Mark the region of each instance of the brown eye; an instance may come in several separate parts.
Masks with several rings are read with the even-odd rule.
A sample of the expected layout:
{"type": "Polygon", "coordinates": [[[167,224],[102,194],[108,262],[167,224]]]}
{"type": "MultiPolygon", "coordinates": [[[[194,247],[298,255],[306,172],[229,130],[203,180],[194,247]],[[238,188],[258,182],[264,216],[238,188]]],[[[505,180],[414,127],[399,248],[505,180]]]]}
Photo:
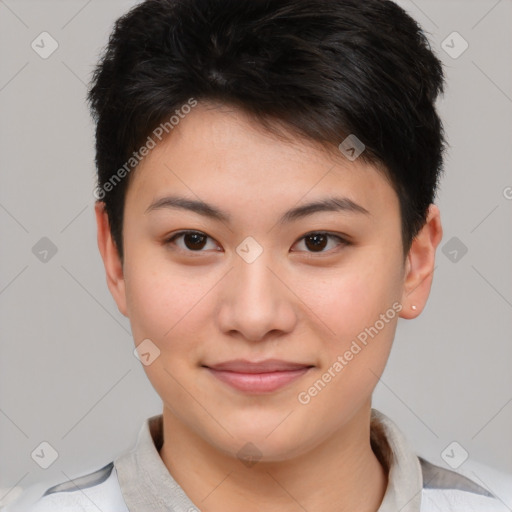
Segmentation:
{"type": "Polygon", "coordinates": [[[165,245],[176,245],[180,249],[184,251],[193,252],[205,252],[201,250],[207,245],[208,239],[212,239],[209,236],[201,232],[193,231],[183,231],[178,233],[177,233],[170,238],[165,241],[165,245]],[[182,238],[182,243],[177,243],[176,241],[182,238]]]}
{"type": "Polygon", "coordinates": [[[315,252],[323,250],[327,244],[328,238],[325,234],[315,234],[309,235],[305,238],[306,247],[311,250],[315,252]]]}
{"type": "Polygon", "coordinates": [[[207,236],[197,233],[187,233],[183,235],[183,239],[186,247],[191,250],[199,250],[203,248],[206,242],[207,236]]]}
{"type": "MultiPolygon", "coordinates": [[[[332,246],[326,250],[325,249],[330,245],[329,242],[332,239],[340,241],[337,245],[339,248],[344,246],[349,245],[349,242],[343,238],[337,235],[332,234],[323,232],[315,232],[307,234],[300,239],[298,243],[303,242],[306,248],[306,252],[313,253],[328,253],[333,250],[332,246]]],[[[333,249],[336,249],[336,244],[333,249]]]]}

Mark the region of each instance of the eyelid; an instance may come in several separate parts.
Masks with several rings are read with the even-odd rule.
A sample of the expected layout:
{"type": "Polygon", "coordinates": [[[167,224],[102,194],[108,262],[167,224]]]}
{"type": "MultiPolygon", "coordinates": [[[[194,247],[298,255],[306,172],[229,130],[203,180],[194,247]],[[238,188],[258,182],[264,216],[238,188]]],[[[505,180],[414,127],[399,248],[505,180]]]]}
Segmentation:
{"type": "MultiPolygon", "coordinates": [[[[326,231],[318,230],[313,230],[302,235],[293,245],[295,245],[309,236],[316,235],[324,235],[333,238],[337,238],[340,242],[340,246],[343,247],[353,244],[352,243],[347,235],[326,231]]],[[[164,245],[172,244],[176,238],[189,234],[198,234],[203,235],[217,243],[213,237],[199,230],[181,230],[167,237],[163,241],[164,245]]],[[[311,251],[291,251],[294,252],[301,252],[307,254],[308,256],[319,255],[329,255],[340,249],[336,248],[328,251],[321,251],[317,252],[311,251]]],[[[207,251],[200,250],[198,251],[186,250],[179,248],[176,250],[192,254],[200,254],[207,251]]]]}

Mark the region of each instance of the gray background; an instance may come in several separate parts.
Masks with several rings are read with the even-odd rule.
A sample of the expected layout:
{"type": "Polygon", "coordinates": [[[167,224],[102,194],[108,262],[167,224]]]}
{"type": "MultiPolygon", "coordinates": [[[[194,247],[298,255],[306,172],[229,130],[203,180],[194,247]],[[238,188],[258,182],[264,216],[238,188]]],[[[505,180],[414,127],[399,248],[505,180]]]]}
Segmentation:
{"type": "MultiPolygon", "coordinates": [[[[36,485],[45,487],[100,467],[133,444],[144,418],[161,412],[161,403],[134,355],[128,320],[120,314],[107,288],[96,241],[92,193],[94,185],[93,125],[84,102],[87,81],[114,20],[136,2],[130,1],[46,1],[0,0],[0,149],[2,185],[0,189],[0,322],[2,335],[0,365],[0,500],[9,501],[23,488],[36,485]],[[50,442],[60,456],[48,469],[39,468],[30,455],[42,441],[50,442]],[[49,32],[60,47],[44,60],[30,46],[43,30],[49,32]],[[58,250],[42,262],[32,250],[42,237],[48,237],[58,250]]],[[[478,462],[512,474],[512,265],[512,170],[512,30],[512,1],[406,1],[401,4],[425,28],[434,50],[446,65],[447,91],[438,104],[450,146],[438,200],[445,234],[438,252],[432,292],[425,310],[416,321],[400,320],[393,353],[375,394],[374,406],[392,417],[419,453],[438,465],[449,467],[440,454],[454,440],[470,454],[460,470],[478,462]],[[459,58],[449,56],[440,45],[455,30],[470,44],[459,58]]],[[[460,43],[454,40],[454,51],[460,49],[460,43]]]]}

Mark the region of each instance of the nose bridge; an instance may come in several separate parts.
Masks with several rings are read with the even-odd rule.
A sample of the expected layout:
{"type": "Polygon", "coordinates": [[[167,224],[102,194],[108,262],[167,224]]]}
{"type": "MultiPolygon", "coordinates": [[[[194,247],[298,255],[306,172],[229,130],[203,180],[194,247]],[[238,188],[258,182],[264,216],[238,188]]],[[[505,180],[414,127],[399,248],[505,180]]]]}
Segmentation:
{"type": "Polygon", "coordinates": [[[243,255],[239,257],[235,264],[235,268],[233,273],[234,287],[237,302],[242,303],[246,301],[252,302],[254,306],[261,310],[265,304],[269,311],[276,306],[278,301],[278,295],[283,291],[277,289],[278,281],[270,269],[273,265],[273,258],[270,250],[263,250],[257,254],[253,253],[255,249],[251,248],[249,254],[251,254],[251,259],[246,259],[243,255]]]}
{"type": "Polygon", "coordinates": [[[275,275],[277,266],[270,250],[259,249],[249,241],[247,246],[240,244],[234,259],[234,267],[229,276],[229,290],[223,297],[221,320],[223,330],[228,331],[237,330],[249,339],[261,339],[267,332],[275,330],[286,331],[292,328],[295,320],[294,308],[286,288],[275,275]]]}

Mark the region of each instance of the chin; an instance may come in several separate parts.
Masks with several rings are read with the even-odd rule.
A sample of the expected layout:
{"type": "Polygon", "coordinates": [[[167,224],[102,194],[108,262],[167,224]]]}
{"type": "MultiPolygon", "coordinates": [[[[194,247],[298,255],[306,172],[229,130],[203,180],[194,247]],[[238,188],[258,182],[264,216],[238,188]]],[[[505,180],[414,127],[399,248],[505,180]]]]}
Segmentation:
{"type": "Polygon", "coordinates": [[[216,448],[232,457],[236,457],[242,461],[246,459],[262,462],[278,462],[288,460],[298,456],[309,450],[309,446],[316,444],[304,437],[304,428],[293,429],[291,424],[286,427],[282,424],[283,417],[276,421],[273,416],[265,425],[252,423],[249,427],[232,423],[229,429],[231,436],[209,441],[216,448]]]}

